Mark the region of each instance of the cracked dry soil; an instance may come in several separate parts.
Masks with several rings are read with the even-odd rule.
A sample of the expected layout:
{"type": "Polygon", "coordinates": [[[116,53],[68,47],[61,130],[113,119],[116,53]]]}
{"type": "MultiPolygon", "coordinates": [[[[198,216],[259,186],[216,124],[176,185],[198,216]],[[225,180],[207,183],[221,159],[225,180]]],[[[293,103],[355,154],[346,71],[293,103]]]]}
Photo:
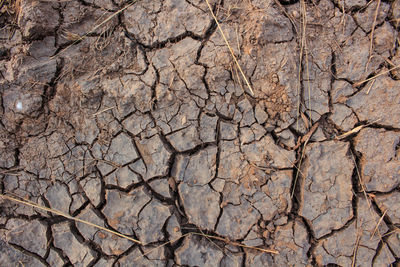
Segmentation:
{"type": "Polygon", "coordinates": [[[247,1],[225,0],[209,1],[254,91],[252,95],[241,76],[204,0],[159,0],[128,2],[120,0],[83,0],[51,1],[2,1],[0,56],[0,174],[2,194],[21,198],[140,240],[140,244],[70,219],[1,198],[0,214],[0,266],[398,266],[400,256],[400,71],[396,68],[400,63],[399,37],[400,1],[333,0],[295,1],[251,0],[247,1]],[[233,244],[275,249],[279,254],[267,253],[233,244]],[[211,235],[220,239],[210,239],[189,232],[211,235]]]}

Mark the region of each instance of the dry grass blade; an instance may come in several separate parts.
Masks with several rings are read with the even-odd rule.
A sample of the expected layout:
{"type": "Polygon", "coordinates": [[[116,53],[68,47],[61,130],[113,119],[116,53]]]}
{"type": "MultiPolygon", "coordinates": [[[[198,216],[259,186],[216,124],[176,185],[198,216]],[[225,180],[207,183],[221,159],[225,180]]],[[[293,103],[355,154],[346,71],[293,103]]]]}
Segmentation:
{"type": "MultiPolygon", "coordinates": [[[[369,209],[369,211],[372,219],[376,214],[372,209],[372,205],[371,200],[369,196],[369,194],[367,194],[365,185],[362,180],[360,172],[356,162],[355,157],[351,151],[352,158],[355,165],[356,170],[357,174],[365,199],[367,202],[369,209]]],[[[385,242],[383,240],[383,236],[380,232],[379,229],[379,225],[381,222],[386,212],[386,210],[383,215],[380,219],[376,224],[375,230],[374,230],[372,235],[371,236],[371,240],[375,233],[377,233],[381,242],[385,242]]],[[[388,248],[389,247],[385,246],[385,249],[388,250],[388,248]]],[[[390,255],[390,251],[389,253],[386,255],[390,255]]],[[[374,219],[373,219],[374,221],[376,220],[374,219]]]]}
{"type": "Polygon", "coordinates": [[[380,8],[381,0],[377,0],[377,6],[375,12],[374,18],[371,31],[370,40],[369,54],[369,58],[365,68],[367,71],[368,65],[369,63],[372,58],[373,48],[373,42],[374,32],[376,24],[379,8],[380,8]]]}
{"type": "MultiPolygon", "coordinates": [[[[302,144],[304,143],[304,145],[301,152],[301,156],[299,161],[299,165],[298,166],[300,167],[305,154],[305,150],[309,140],[310,140],[311,137],[317,129],[319,125],[319,122],[316,122],[311,128],[303,137],[299,139],[298,144],[293,148],[295,149],[299,148],[301,145],[302,144]]],[[[297,168],[298,171],[297,171],[294,182],[291,194],[291,198],[293,198],[295,191],[298,178],[299,174],[303,174],[300,169],[301,168],[297,168]]]]}
{"type": "Polygon", "coordinates": [[[221,249],[218,245],[211,241],[211,239],[220,240],[218,241],[223,241],[232,245],[241,247],[251,249],[257,250],[265,253],[278,254],[280,253],[276,250],[272,249],[267,249],[256,247],[244,245],[239,243],[230,241],[225,238],[210,235],[202,233],[194,232],[191,232],[184,234],[172,240],[166,242],[154,248],[147,251],[133,260],[134,262],[143,257],[170,243],[174,243],[180,239],[190,235],[197,235],[205,237],[207,239],[216,246],[221,249]]]}
{"type": "MultiPolygon", "coordinates": [[[[83,35],[79,37],[79,38],[75,36],[74,38],[77,38],[73,41],[74,42],[63,49],[58,53],[58,55],[65,51],[70,47],[73,45],[74,45],[85,38],[90,34],[94,32],[102,26],[118,15],[131,6],[137,1],[135,0],[134,0],[128,4],[124,7],[115,12],[108,17],[100,23],[98,24],[89,31],[87,32],[83,35]]],[[[53,57],[55,57],[54,55],[53,57]]]]}
{"type": "Polygon", "coordinates": [[[365,125],[361,125],[356,127],[349,131],[339,136],[336,136],[335,138],[336,140],[340,140],[345,138],[355,133],[358,133],[362,128],[363,130],[363,128],[378,122],[379,121],[381,120],[379,119],[377,120],[376,120],[372,122],[365,125]]]}
{"type": "Polygon", "coordinates": [[[359,243],[361,236],[358,232],[357,234],[357,238],[353,252],[352,263],[352,265],[350,266],[354,267],[356,263],[356,258],[359,245],[359,243]]]}
{"type": "Polygon", "coordinates": [[[363,193],[369,207],[370,209],[371,207],[370,199],[366,191],[366,189],[365,185],[362,180],[360,172],[356,162],[354,154],[351,151],[351,154],[354,165],[355,166],[358,179],[363,193]]]}
{"type": "Polygon", "coordinates": [[[5,199],[35,208],[61,216],[68,219],[88,225],[107,232],[113,234],[131,241],[138,244],[142,244],[140,241],[112,230],[106,228],[92,223],[78,218],[73,217],[60,211],[53,209],[41,206],[35,203],[31,202],[27,200],[21,200],[7,195],[1,194],[0,193],[0,197],[5,199]]]}
{"type": "Polygon", "coordinates": [[[353,87],[357,87],[362,85],[362,84],[371,80],[373,80],[388,73],[389,73],[394,70],[400,68],[400,65],[398,65],[386,71],[380,73],[374,76],[359,82],[353,84],[353,87]]]}
{"type": "Polygon", "coordinates": [[[395,229],[384,234],[381,236],[383,237],[392,235],[394,233],[400,233],[400,229],[395,227],[395,229]]]}
{"type": "MultiPolygon", "coordinates": [[[[302,0],[301,3],[301,10],[300,8],[302,19],[302,39],[301,43],[303,47],[301,49],[304,53],[305,64],[307,79],[308,102],[308,108],[310,115],[310,124],[312,124],[311,117],[312,108],[311,101],[311,92],[310,77],[309,62],[308,58],[307,37],[306,31],[307,29],[307,13],[306,4],[304,0],[302,0]]],[[[301,65],[302,61],[300,61],[301,65]]]]}
{"type": "Polygon", "coordinates": [[[373,80],[370,85],[366,93],[368,95],[372,87],[376,81],[377,80],[373,80]]]}
{"type": "Polygon", "coordinates": [[[358,132],[367,125],[361,125],[359,126],[358,126],[351,130],[341,135],[336,137],[336,138],[334,139],[339,140],[343,139],[353,134],[358,132]]]}
{"type": "Polygon", "coordinates": [[[113,109],[117,107],[115,106],[111,107],[110,107],[103,110],[97,112],[92,115],[94,117],[99,116],[97,115],[101,115],[100,114],[113,109]]]}
{"type": "Polygon", "coordinates": [[[151,249],[139,256],[134,259],[133,258],[133,263],[134,262],[143,257],[149,254],[170,243],[173,243],[186,236],[190,235],[192,233],[188,233],[184,234],[172,240],[166,242],[152,249],[151,249]]]}
{"type": "Polygon", "coordinates": [[[226,242],[235,246],[252,249],[267,253],[275,254],[279,254],[279,252],[277,250],[273,249],[267,249],[251,246],[244,245],[237,242],[233,242],[221,237],[215,236],[210,235],[202,233],[192,232],[191,234],[199,235],[208,238],[218,240],[226,242]]]}
{"type": "Polygon", "coordinates": [[[240,66],[238,61],[235,55],[234,54],[233,50],[230,45],[219,23],[216,17],[208,0],[205,0],[207,4],[211,14],[213,18],[216,23],[219,30],[230,52],[232,57],[234,60],[238,68],[250,91],[253,96],[254,94],[253,90],[252,88],[241,67],[240,66]]]}
{"type": "Polygon", "coordinates": [[[370,239],[371,241],[372,239],[373,238],[375,234],[378,229],[378,228],[381,223],[383,219],[386,214],[387,210],[385,210],[383,214],[380,218],[377,224],[376,223],[376,227],[375,227],[370,239]]]}
{"type": "Polygon", "coordinates": [[[222,248],[212,240],[200,229],[201,234],[211,243],[215,246],[225,255],[229,257],[232,261],[232,262],[236,262],[238,267],[239,267],[239,263],[231,256],[229,255],[224,252],[223,248],[222,248]]]}

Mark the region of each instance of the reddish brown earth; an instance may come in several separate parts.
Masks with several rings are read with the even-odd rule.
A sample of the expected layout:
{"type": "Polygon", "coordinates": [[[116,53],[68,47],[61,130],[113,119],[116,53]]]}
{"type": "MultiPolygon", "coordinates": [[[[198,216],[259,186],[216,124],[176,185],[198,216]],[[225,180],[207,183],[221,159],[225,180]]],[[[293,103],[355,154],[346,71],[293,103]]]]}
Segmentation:
{"type": "Polygon", "coordinates": [[[211,0],[211,5],[241,67],[253,90],[247,86],[204,0],[158,0],[130,2],[119,0],[68,0],[64,1],[8,0],[1,2],[0,83],[0,266],[398,266],[400,258],[400,71],[399,29],[400,21],[400,1],[332,0],[297,1],[275,0],[211,0]],[[3,196],[23,199],[117,232],[137,240],[140,244],[70,218],[19,203],[3,196]],[[260,251],[254,248],[274,250],[277,254],[260,251]]]}

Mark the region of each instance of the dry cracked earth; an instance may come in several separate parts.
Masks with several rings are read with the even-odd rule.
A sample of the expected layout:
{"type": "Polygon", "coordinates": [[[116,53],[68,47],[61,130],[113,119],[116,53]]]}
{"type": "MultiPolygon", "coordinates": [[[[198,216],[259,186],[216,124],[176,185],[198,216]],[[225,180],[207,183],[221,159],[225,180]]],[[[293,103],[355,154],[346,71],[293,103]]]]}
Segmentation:
{"type": "Polygon", "coordinates": [[[400,257],[400,102],[399,39],[400,1],[332,0],[296,1],[250,0],[246,1],[214,0],[209,2],[254,92],[250,90],[234,61],[204,0],[159,0],[128,2],[117,0],[84,0],[50,1],[22,0],[15,2],[2,0],[0,55],[0,177],[2,194],[26,200],[139,240],[140,244],[64,216],[0,198],[0,266],[398,266],[400,257]],[[261,252],[254,248],[274,249],[278,254],[261,252]]]}

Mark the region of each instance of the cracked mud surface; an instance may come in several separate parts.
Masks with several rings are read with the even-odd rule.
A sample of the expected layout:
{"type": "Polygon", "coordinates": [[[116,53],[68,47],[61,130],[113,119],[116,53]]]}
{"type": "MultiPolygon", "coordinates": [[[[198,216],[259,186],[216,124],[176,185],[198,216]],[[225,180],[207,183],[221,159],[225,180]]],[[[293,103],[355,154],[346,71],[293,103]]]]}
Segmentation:
{"type": "Polygon", "coordinates": [[[244,83],[204,0],[166,0],[138,1],[116,14],[130,3],[120,0],[94,0],[48,1],[20,0],[17,14],[2,9],[0,52],[0,177],[2,194],[16,196],[139,240],[139,244],[80,222],[4,199],[0,199],[0,266],[207,266],[398,266],[400,258],[400,71],[395,68],[400,62],[399,38],[400,2],[353,0],[287,1],[258,0],[244,1],[210,1],[225,34],[255,94],[244,83]],[[278,254],[267,253],[243,246],[276,249],[278,254]]]}

